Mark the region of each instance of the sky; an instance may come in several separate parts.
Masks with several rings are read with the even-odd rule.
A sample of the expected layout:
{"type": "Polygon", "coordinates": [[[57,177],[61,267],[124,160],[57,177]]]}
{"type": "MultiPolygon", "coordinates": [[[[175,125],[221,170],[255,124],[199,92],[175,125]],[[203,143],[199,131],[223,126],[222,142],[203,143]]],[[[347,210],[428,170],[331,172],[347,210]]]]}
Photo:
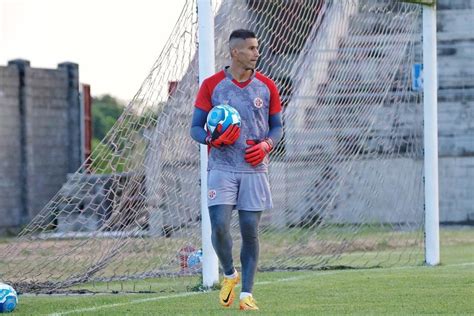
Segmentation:
{"type": "Polygon", "coordinates": [[[20,58],[29,60],[31,67],[44,68],[57,68],[57,64],[67,61],[79,64],[80,82],[90,84],[92,96],[110,94],[126,102],[131,100],[148,74],[154,62],[158,57],[174,27],[186,0],[0,0],[0,66],[6,66],[9,60],[20,58]]]}

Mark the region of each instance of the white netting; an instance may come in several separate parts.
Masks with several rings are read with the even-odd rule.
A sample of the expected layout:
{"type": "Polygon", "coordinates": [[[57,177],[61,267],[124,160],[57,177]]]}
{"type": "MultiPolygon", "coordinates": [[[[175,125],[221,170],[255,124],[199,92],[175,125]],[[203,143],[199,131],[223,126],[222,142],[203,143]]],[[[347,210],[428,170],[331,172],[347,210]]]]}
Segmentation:
{"type": "MultiPolygon", "coordinates": [[[[412,90],[411,66],[421,60],[420,6],[396,1],[358,0],[256,1],[225,1],[215,5],[216,65],[219,70],[229,63],[227,40],[232,29],[249,28],[258,33],[262,56],[258,68],[277,82],[283,99],[284,139],[271,154],[270,176],[275,208],[264,213],[261,226],[261,269],[306,269],[342,266],[365,267],[420,263],[423,259],[422,120],[421,93],[412,90]]],[[[0,245],[3,255],[0,276],[25,291],[52,291],[89,281],[139,280],[158,276],[168,289],[196,281],[184,276],[197,274],[200,270],[190,268],[186,260],[201,243],[199,158],[198,145],[188,136],[194,99],[198,89],[197,50],[197,19],[195,3],[188,0],[167,44],[138,92],[115,125],[95,151],[91,166],[83,165],[14,241],[0,245]]],[[[238,223],[235,219],[232,226],[236,259],[239,250],[238,223]]]]}

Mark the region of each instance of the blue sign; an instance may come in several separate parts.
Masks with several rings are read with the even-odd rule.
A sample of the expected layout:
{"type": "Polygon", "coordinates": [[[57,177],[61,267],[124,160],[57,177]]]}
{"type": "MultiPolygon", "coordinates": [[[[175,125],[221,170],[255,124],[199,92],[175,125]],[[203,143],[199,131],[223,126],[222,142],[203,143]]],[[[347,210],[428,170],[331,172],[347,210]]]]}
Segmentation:
{"type": "Polygon", "coordinates": [[[412,90],[415,91],[422,91],[423,89],[423,64],[421,63],[414,63],[412,69],[412,90]]]}

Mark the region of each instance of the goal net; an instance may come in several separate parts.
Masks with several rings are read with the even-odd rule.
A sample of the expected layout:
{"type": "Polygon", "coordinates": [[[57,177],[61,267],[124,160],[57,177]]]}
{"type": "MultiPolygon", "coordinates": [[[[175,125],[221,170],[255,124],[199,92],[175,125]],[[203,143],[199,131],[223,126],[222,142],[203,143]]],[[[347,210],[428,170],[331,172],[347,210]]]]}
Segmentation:
{"type": "MultiPolygon", "coordinates": [[[[214,4],[215,22],[216,72],[229,64],[228,36],[233,29],[247,28],[257,32],[262,54],[258,69],[275,80],[283,98],[284,139],[272,153],[269,173],[275,208],[264,212],[260,228],[261,253],[259,266],[260,270],[325,269],[347,267],[382,267],[423,263],[423,192],[422,95],[412,69],[414,64],[421,62],[421,5],[385,0],[309,0],[304,1],[266,0],[224,0],[214,4]]],[[[27,292],[54,292],[91,282],[104,289],[128,291],[182,289],[197,282],[200,273],[199,252],[201,246],[199,146],[188,136],[195,97],[198,90],[197,17],[195,1],[188,0],[168,41],[139,90],[109,133],[94,150],[92,162],[86,161],[77,172],[69,175],[67,182],[16,238],[0,245],[1,254],[0,278],[27,292]]],[[[233,217],[234,255],[237,260],[240,247],[238,221],[233,217]]]]}

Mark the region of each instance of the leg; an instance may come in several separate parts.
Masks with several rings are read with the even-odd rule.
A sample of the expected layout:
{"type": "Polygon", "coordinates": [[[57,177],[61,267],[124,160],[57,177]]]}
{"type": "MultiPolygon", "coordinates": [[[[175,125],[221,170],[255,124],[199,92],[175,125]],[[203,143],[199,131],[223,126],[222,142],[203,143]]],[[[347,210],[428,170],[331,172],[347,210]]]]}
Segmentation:
{"type": "Polygon", "coordinates": [[[240,281],[240,277],[233,265],[232,250],[232,238],[230,232],[230,225],[232,212],[236,204],[236,199],[238,191],[238,182],[233,172],[227,172],[219,170],[210,170],[208,173],[208,202],[212,233],[211,236],[212,243],[224,272],[224,276],[219,294],[219,300],[221,305],[225,307],[231,306],[235,298],[235,287],[240,281]]]}
{"type": "Polygon", "coordinates": [[[262,212],[260,211],[251,211],[239,210],[239,218],[242,241],[242,245],[240,257],[242,268],[242,292],[252,293],[253,284],[258,262],[259,250],[258,227],[262,212]]]}
{"type": "Polygon", "coordinates": [[[235,286],[239,283],[240,278],[233,265],[232,250],[232,240],[230,232],[230,223],[232,211],[234,207],[233,205],[216,205],[209,207],[212,231],[211,237],[213,245],[225,274],[219,295],[220,304],[226,307],[232,306],[235,296],[235,286]]]}
{"type": "Polygon", "coordinates": [[[211,238],[214,249],[216,252],[224,272],[224,274],[229,275],[233,274],[235,270],[234,268],[232,254],[232,240],[230,232],[230,224],[232,211],[234,207],[233,205],[216,205],[209,207],[209,211],[212,230],[211,238]]]}

